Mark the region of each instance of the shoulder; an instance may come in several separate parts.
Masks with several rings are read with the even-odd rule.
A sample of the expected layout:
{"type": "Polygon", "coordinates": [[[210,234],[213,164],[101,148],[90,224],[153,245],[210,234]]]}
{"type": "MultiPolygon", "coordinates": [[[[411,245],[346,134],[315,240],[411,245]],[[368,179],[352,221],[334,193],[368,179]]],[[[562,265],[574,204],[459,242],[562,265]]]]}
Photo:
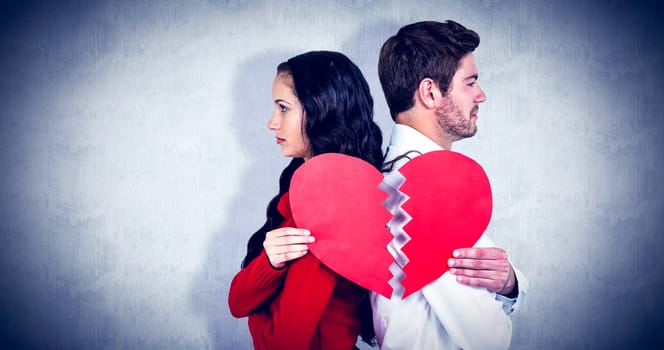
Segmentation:
{"type": "Polygon", "coordinates": [[[286,219],[292,218],[292,214],[290,204],[289,194],[290,193],[286,192],[281,197],[278,202],[277,209],[282,216],[286,219]]]}

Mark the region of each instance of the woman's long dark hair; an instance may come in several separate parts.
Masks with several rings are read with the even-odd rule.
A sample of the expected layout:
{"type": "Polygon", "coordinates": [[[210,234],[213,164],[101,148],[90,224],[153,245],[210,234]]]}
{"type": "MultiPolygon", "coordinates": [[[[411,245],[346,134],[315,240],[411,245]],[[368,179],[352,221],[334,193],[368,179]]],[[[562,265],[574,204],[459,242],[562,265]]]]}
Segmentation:
{"type": "MultiPolygon", "coordinates": [[[[383,160],[382,147],[382,135],[378,126],[373,120],[373,101],[368,84],[357,66],[342,53],[326,51],[312,51],[294,57],[280,64],[277,69],[277,74],[288,74],[293,78],[294,92],[304,109],[303,128],[309,142],[309,151],[312,156],[327,153],[341,153],[362,159],[380,169],[383,160]]],[[[276,208],[281,196],[289,190],[290,181],[294,172],[304,161],[300,158],[294,158],[282,172],[280,178],[279,193],[268,203],[266,223],[252,235],[248,243],[247,254],[242,263],[242,267],[246,266],[261,253],[266,233],[278,227],[285,220],[276,208]]],[[[372,344],[375,336],[372,323],[372,317],[368,295],[366,290],[362,297],[360,308],[360,317],[362,326],[361,335],[365,342],[372,344]]]]}

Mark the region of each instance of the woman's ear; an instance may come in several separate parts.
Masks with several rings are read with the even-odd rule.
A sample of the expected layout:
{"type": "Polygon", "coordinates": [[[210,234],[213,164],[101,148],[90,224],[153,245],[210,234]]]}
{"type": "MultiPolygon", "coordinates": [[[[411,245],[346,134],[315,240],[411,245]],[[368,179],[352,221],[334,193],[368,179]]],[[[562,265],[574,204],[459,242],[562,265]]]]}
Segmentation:
{"type": "Polygon", "coordinates": [[[435,100],[441,95],[438,86],[434,80],[430,78],[426,77],[420,81],[416,95],[416,100],[424,107],[428,109],[433,109],[436,105],[435,100]]]}

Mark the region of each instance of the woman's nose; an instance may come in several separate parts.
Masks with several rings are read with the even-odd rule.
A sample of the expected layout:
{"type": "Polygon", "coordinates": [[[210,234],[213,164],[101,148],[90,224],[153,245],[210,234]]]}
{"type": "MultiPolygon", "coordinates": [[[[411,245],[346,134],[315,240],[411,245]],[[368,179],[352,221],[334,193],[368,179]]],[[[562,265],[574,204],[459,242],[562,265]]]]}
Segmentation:
{"type": "Polygon", "coordinates": [[[278,129],[279,124],[278,122],[278,118],[273,114],[268,121],[267,128],[270,130],[274,130],[278,129]]]}

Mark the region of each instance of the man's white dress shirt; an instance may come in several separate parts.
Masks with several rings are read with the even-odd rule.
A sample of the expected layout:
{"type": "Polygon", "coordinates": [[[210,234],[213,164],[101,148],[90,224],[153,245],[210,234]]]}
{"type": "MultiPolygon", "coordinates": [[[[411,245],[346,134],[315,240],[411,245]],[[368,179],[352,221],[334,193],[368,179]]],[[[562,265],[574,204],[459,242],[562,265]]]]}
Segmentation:
{"type": "MultiPolygon", "coordinates": [[[[512,331],[510,315],[522,303],[529,283],[519,270],[514,269],[517,277],[519,293],[516,299],[509,299],[485,289],[462,285],[448,272],[405,299],[394,298],[388,299],[373,292],[371,298],[376,336],[381,349],[402,350],[421,349],[425,350],[448,349],[507,349],[510,343],[512,331]]],[[[385,160],[390,161],[403,154],[414,151],[409,154],[409,158],[442,148],[418,131],[405,125],[395,124],[385,160]]],[[[484,233],[474,247],[495,247],[494,243],[484,233]]],[[[391,171],[394,171],[407,162],[407,158],[397,162],[391,171]]]]}

